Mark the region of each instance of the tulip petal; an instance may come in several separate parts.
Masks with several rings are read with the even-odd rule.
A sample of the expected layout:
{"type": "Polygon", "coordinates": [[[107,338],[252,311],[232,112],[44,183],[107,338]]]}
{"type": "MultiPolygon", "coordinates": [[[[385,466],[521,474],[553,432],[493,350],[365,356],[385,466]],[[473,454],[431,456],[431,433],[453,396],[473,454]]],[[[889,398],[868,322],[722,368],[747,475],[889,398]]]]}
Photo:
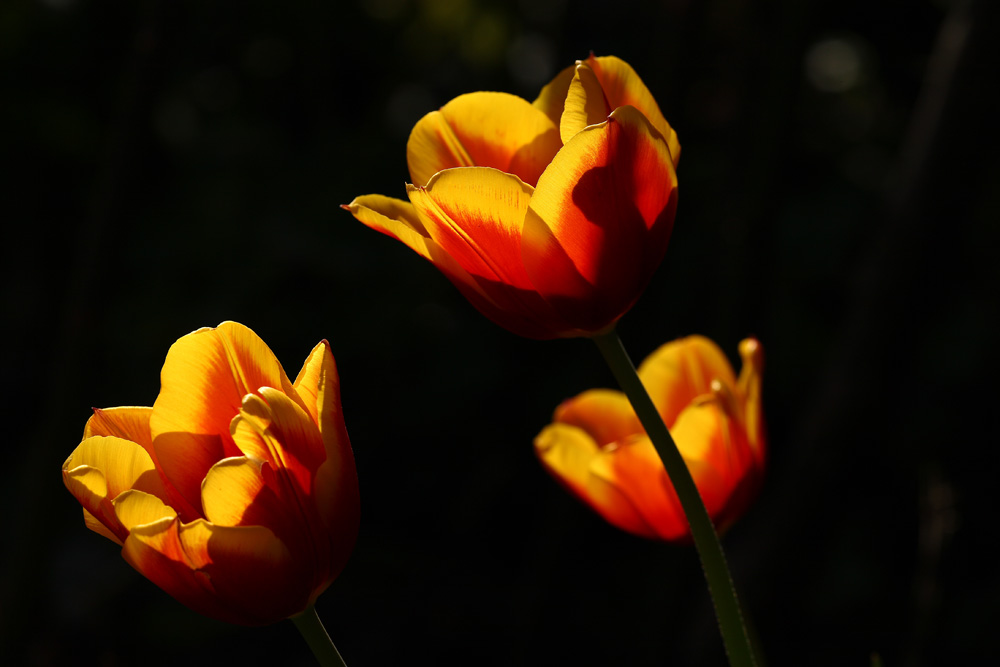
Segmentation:
{"type": "Polygon", "coordinates": [[[576,69],[568,89],[559,128],[563,144],[568,143],[575,135],[586,127],[604,122],[612,110],[604,94],[601,84],[593,70],[582,63],[576,69]]]}
{"type": "Polygon", "coordinates": [[[342,206],[360,221],[367,226],[402,242],[426,259],[431,260],[432,254],[428,246],[429,237],[413,206],[410,202],[380,195],[366,195],[355,198],[349,205],[342,206]]]}
{"type": "Polygon", "coordinates": [[[136,488],[152,493],[162,492],[159,478],[149,454],[135,442],[111,436],[93,436],[84,440],[63,464],[63,479],[67,488],[88,512],[121,540],[127,535],[127,530],[116,517],[111,501],[129,489],[136,488]]]}
{"type": "Polygon", "coordinates": [[[666,144],[642,115],[632,107],[622,107],[614,111],[605,123],[584,129],[562,148],[541,178],[533,194],[525,220],[521,249],[525,268],[536,290],[566,319],[593,333],[609,328],[635,302],[661,260],[671,231],[676,203],[676,177],[666,144]]]}
{"type": "Polygon", "coordinates": [[[263,525],[273,528],[286,518],[286,513],[274,520],[273,511],[278,504],[267,487],[261,469],[262,465],[270,465],[265,462],[244,457],[229,457],[215,464],[208,472],[202,485],[202,503],[206,519],[217,526],[263,525]],[[262,509],[261,504],[268,506],[262,509]],[[268,496],[262,499],[262,495],[268,496]]]}
{"type": "Polygon", "coordinates": [[[216,526],[201,519],[182,526],[178,519],[164,519],[154,523],[136,527],[125,542],[122,555],[137,570],[180,602],[200,613],[226,622],[252,626],[272,623],[303,611],[309,599],[308,587],[288,550],[269,528],[258,526],[232,527],[216,526]]]}
{"type": "Polygon", "coordinates": [[[310,357],[310,366],[316,368],[318,422],[327,457],[316,473],[316,501],[321,515],[326,523],[333,547],[343,558],[342,567],[353,548],[359,522],[359,499],[358,482],[354,458],[345,424],[340,397],[340,384],[335,361],[328,345],[323,342],[310,357]]]}
{"type": "Polygon", "coordinates": [[[408,196],[424,222],[429,234],[439,246],[472,275],[502,282],[515,287],[531,288],[521,263],[520,252],[521,230],[533,189],[515,176],[491,168],[469,168],[440,172],[424,187],[407,186],[408,196]]]}
{"type": "Polygon", "coordinates": [[[569,87],[576,73],[577,65],[575,64],[565,68],[554,77],[551,82],[545,85],[538,96],[531,104],[547,115],[556,127],[560,126],[569,87]]]}
{"type": "Polygon", "coordinates": [[[243,454],[249,457],[268,462],[279,476],[287,473],[296,484],[298,492],[308,495],[312,493],[315,472],[326,458],[326,452],[319,429],[303,409],[282,392],[265,386],[260,395],[248,394],[245,398],[238,417],[233,420],[233,435],[243,454]],[[259,438],[245,438],[247,425],[259,438]]]}
{"type": "MultiPolygon", "coordinates": [[[[306,410],[314,422],[319,426],[319,413],[318,396],[325,385],[331,370],[336,378],[336,367],[327,341],[323,340],[313,348],[303,365],[293,384],[298,394],[303,401],[306,410]]],[[[337,395],[336,399],[339,406],[339,382],[334,381],[337,395]]]]}
{"type": "Polygon", "coordinates": [[[620,443],[617,447],[604,450],[592,463],[591,470],[594,476],[619,489],[629,503],[641,516],[644,524],[650,527],[650,533],[639,533],[646,536],[668,540],[682,540],[688,532],[688,525],[675,490],[670,482],[665,469],[649,438],[644,434],[620,443]]]}
{"type": "Polygon", "coordinates": [[[431,236],[444,253],[451,257],[475,281],[476,289],[483,297],[472,302],[485,316],[516,333],[535,338],[552,338],[552,332],[569,329],[534,290],[521,262],[520,243],[521,226],[533,189],[513,175],[486,167],[447,170],[436,174],[425,188],[408,187],[408,193],[431,236]]]}
{"type": "Polygon", "coordinates": [[[84,439],[95,435],[119,437],[139,444],[153,457],[151,439],[149,427],[149,421],[152,411],[152,407],[116,407],[105,409],[94,409],[94,413],[85,425],[84,439]]]}
{"type": "Polygon", "coordinates": [[[555,423],[545,427],[535,440],[535,450],[541,462],[556,479],[613,525],[637,535],[655,538],[656,532],[647,522],[613,475],[594,475],[594,464],[606,456],[592,438],[580,428],[566,424],[555,423]]]}
{"type": "Polygon", "coordinates": [[[229,431],[231,421],[238,414],[244,396],[266,386],[279,388],[298,400],[298,396],[273,353],[257,335],[246,327],[234,322],[226,322],[213,329],[205,328],[184,336],[171,346],[161,373],[161,391],[153,406],[150,425],[156,455],[165,476],[193,508],[200,508],[201,483],[212,464],[223,458],[241,454],[232,441],[229,431]]]}
{"type": "Polygon", "coordinates": [[[445,169],[473,166],[490,167],[519,176],[525,182],[533,185],[561,145],[557,126],[541,111],[523,99],[506,93],[492,92],[478,92],[459,96],[449,102],[439,111],[428,114],[419,121],[411,133],[407,147],[407,160],[412,180],[417,186],[428,184],[433,175],[445,169]]]}
{"type": "Polygon", "coordinates": [[[707,510],[714,521],[718,520],[739,480],[743,478],[751,461],[751,455],[741,428],[716,399],[706,399],[690,405],[680,415],[670,431],[691,472],[707,510]]]}
{"type": "MultiPolygon", "coordinates": [[[[379,195],[368,195],[356,198],[350,205],[342,207],[351,212],[359,221],[370,227],[402,242],[436,266],[475,308],[488,317],[495,319],[493,314],[502,312],[502,308],[482,289],[477,281],[429,236],[411,203],[379,195]]],[[[532,325],[519,323],[516,315],[511,315],[511,328],[519,333],[525,331],[524,335],[531,337],[534,332],[532,325]]]]}
{"type": "Polygon", "coordinates": [[[593,70],[601,85],[605,97],[611,109],[629,105],[639,110],[667,142],[674,166],[677,165],[680,155],[680,145],[676,133],[666,120],[653,96],[632,67],[624,61],[614,56],[596,57],[592,55],[581,65],[593,70]]]}
{"type": "Polygon", "coordinates": [[[714,342],[703,336],[690,336],[664,344],[645,359],[639,367],[638,374],[658,411],[668,427],[673,425],[682,411],[700,396],[712,393],[712,380],[718,380],[727,387],[735,387],[735,376],[727,358],[714,342]]]}
{"type": "Polygon", "coordinates": [[[572,425],[582,429],[592,437],[599,446],[617,442],[644,431],[625,393],[618,391],[603,389],[597,389],[584,392],[576,397],[563,402],[555,411],[554,420],[558,422],[572,425]]]}
{"type": "Polygon", "coordinates": [[[84,438],[96,435],[114,436],[130,440],[140,445],[149,455],[157,469],[156,476],[159,480],[158,486],[151,477],[144,482],[143,490],[164,499],[170,505],[175,508],[184,520],[192,520],[198,517],[198,513],[180,494],[164,476],[158,462],[152,443],[149,422],[152,412],[152,407],[116,407],[104,409],[94,409],[94,413],[85,425],[84,438]]]}
{"type": "Polygon", "coordinates": [[[139,526],[149,524],[165,519],[172,519],[178,515],[171,507],[163,503],[159,497],[133,489],[123,493],[113,500],[115,515],[128,532],[139,526]]]}
{"type": "Polygon", "coordinates": [[[742,341],[739,346],[739,351],[743,363],[737,386],[739,395],[744,398],[744,419],[750,445],[758,465],[763,466],[765,453],[765,431],[761,395],[763,364],[763,351],[759,342],[751,337],[742,341]]]}

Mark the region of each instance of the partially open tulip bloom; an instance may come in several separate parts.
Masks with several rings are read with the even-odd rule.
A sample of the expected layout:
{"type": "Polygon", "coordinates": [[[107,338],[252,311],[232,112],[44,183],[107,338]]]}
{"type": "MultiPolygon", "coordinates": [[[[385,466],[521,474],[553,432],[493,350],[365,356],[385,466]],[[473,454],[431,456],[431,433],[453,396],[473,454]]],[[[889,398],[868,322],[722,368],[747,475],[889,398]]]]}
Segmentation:
{"type": "Polygon", "coordinates": [[[480,312],[514,333],[537,339],[594,335],[608,331],[639,297],[663,257],[671,233],[677,201],[676,164],[680,150],[676,136],[645,85],[629,65],[616,57],[590,57],[561,72],[532,103],[504,92],[477,92],[460,96],[419,120],[408,139],[407,158],[412,184],[405,186],[409,201],[378,195],[360,196],[346,207],[360,222],[401,241],[438,267],[480,312]]]}
{"type": "MultiPolygon", "coordinates": [[[[642,363],[637,372],[688,466],[713,523],[722,531],[743,514],[759,488],[765,465],[765,438],[761,399],[762,348],[755,339],[742,340],[739,349],[743,364],[738,380],[723,352],[708,338],[692,336],[663,345],[642,363]]],[[[596,388],[564,402],[555,410],[554,421],[535,438],[536,453],[552,475],[609,522],[622,529],[644,537],[675,541],[690,541],[689,526],[666,471],[624,393],[596,388]]]]}
{"type": "Polygon", "coordinates": [[[354,545],[359,523],[359,499],[355,463],[342,416],[337,368],[326,340],[314,347],[294,382],[290,381],[273,353],[258,336],[242,325],[228,321],[214,329],[204,328],[181,338],[170,348],[161,373],[161,391],[152,407],[121,407],[94,411],[85,428],[82,442],[63,465],[64,484],[83,506],[86,526],[122,545],[122,556],[138,571],[186,606],[213,618],[248,626],[273,623],[305,611],[343,569],[354,545]]]}

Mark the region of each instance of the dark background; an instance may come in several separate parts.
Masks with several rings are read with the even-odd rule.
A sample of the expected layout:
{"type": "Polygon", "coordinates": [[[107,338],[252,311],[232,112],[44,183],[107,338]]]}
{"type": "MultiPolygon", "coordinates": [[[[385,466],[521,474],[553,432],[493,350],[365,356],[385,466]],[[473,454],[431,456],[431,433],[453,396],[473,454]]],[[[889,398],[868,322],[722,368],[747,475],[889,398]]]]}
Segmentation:
{"type": "Polygon", "coordinates": [[[358,462],[363,508],[361,533],[350,565],[317,604],[348,665],[722,665],[724,657],[694,552],[618,533],[562,491],[535,460],[531,443],[561,399],[613,381],[590,342],[521,340],[480,317],[432,266],[337,208],[361,193],[404,195],[406,136],[417,118],[463,92],[500,89],[532,99],[554,73],[590,52],[627,59],[647,83],[682,140],[679,213],[666,262],[618,329],[636,362],[665,341],[694,332],[710,335],[733,359],[740,338],[756,334],[766,349],[765,399],[770,431],[769,474],[759,500],[724,539],[733,569],[772,665],[865,665],[876,651],[887,665],[975,664],[995,651],[997,599],[995,524],[998,247],[996,56],[1000,23],[992,0],[580,1],[369,0],[350,2],[262,2],[3,0],[0,9],[0,154],[7,169],[2,181],[5,439],[0,597],[0,663],[15,665],[313,664],[291,622],[255,630],[220,624],[188,611],[131,570],[114,544],[88,531],[60,478],[60,464],[77,444],[90,408],[153,403],[167,347],[186,332],[233,318],[267,340],[292,377],[315,342],[329,338],[340,368],[345,415],[358,462]]]}

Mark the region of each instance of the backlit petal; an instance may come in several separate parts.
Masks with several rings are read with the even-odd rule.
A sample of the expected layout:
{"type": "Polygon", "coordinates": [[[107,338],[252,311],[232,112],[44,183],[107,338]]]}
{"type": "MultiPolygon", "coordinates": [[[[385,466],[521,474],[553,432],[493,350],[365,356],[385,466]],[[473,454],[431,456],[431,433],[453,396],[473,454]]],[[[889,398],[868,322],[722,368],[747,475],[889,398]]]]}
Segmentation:
{"type": "Polygon", "coordinates": [[[680,414],[671,430],[672,435],[691,472],[707,510],[714,519],[718,518],[740,479],[744,476],[751,458],[744,433],[735,420],[714,400],[704,400],[691,405],[680,414]]]}
{"type": "Polygon", "coordinates": [[[152,411],[152,407],[116,407],[104,409],[96,409],[85,426],[84,439],[94,435],[113,436],[135,442],[152,455],[152,447],[149,426],[149,421],[152,411]]]}
{"type": "Polygon", "coordinates": [[[576,69],[568,89],[560,125],[560,132],[563,143],[568,143],[572,137],[589,125],[594,125],[605,121],[614,107],[610,107],[606,99],[600,82],[592,69],[585,64],[580,64],[576,69]]]}
{"type": "Polygon", "coordinates": [[[200,520],[182,526],[178,520],[165,520],[135,528],[125,543],[122,554],[132,566],[179,601],[198,612],[223,621],[244,625],[262,625],[272,623],[302,611],[309,600],[309,590],[287,549],[271,530],[260,526],[222,527],[200,520]]]}
{"type": "Polygon", "coordinates": [[[617,483],[613,476],[602,476],[593,474],[593,466],[603,455],[595,441],[582,429],[566,424],[555,423],[546,427],[535,439],[535,450],[540,460],[552,475],[607,520],[621,529],[643,536],[654,537],[655,533],[617,483]]]}
{"type": "Polygon", "coordinates": [[[260,396],[249,393],[245,398],[238,417],[234,422],[234,434],[243,454],[249,457],[269,462],[278,476],[286,473],[295,481],[301,493],[311,494],[315,472],[327,456],[319,429],[306,412],[284,394],[272,388],[261,388],[260,396]],[[259,435],[259,439],[244,439],[242,425],[246,424],[259,435]]]}
{"type": "Polygon", "coordinates": [[[637,108],[650,122],[667,142],[675,167],[680,157],[680,147],[676,132],[671,127],[663,115],[655,99],[632,67],[624,61],[614,56],[598,57],[591,55],[584,63],[593,70],[600,82],[606,98],[611,109],[627,105],[637,108]]]}
{"type": "Polygon", "coordinates": [[[431,238],[473,276],[483,277],[516,287],[527,288],[531,286],[521,264],[520,251],[520,237],[525,214],[534,189],[514,176],[491,168],[470,168],[444,171],[438,174],[424,187],[408,186],[408,195],[422,219],[431,238]]]}
{"type": "Polygon", "coordinates": [[[575,64],[565,68],[554,77],[551,82],[545,85],[539,95],[531,104],[547,115],[554,125],[559,127],[569,86],[574,77],[577,65],[575,64]]]}
{"type": "Polygon", "coordinates": [[[642,433],[643,429],[627,397],[622,392],[604,389],[596,389],[584,392],[576,397],[563,402],[556,410],[554,416],[555,421],[576,426],[584,430],[601,446],[623,440],[638,433],[642,433]]]}
{"type": "Polygon", "coordinates": [[[761,395],[761,386],[764,360],[762,347],[756,339],[750,338],[740,341],[739,352],[742,359],[742,367],[737,385],[739,396],[744,400],[744,420],[750,446],[753,452],[758,465],[763,465],[766,452],[766,440],[761,395]]]}
{"type": "Polygon", "coordinates": [[[359,518],[359,506],[358,483],[354,458],[345,424],[340,397],[340,384],[336,364],[328,345],[323,342],[310,357],[310,364],[318,369],[316,383],[319,424],[327,458],[316,473],[316,501],[321,514],[339,551],[344,552],[344,563],[353,546],[353,537],[357,533],[359,518]]]}
{"type": "Polygon", "coordinates": [[[426,259],[431,260],[432,254],[428,247],[429,237],[413,206],[410,202],[380,195],[366,195],[355,198],[349,205],[342,206],[365,225],[402,242],[426,259]]]}
{"type": "Polygon", "coordinates": [[[113,436],[93,436],[84,440],[63,464],[63,480],[67,488],[88,512],[121,540],[125,538],[127,531],[116,517],[110,501],[132,488],[138,488],[151,493],[163,492],[152,461],[147,452],[134,442],[113,436]]]}
{"type": "Polygon", "coordinates": [[[689,528],[676,494],[664,468],[649,438],[643,435],[622,443],[617,447],[603,451],[592,464],[592,474],[617,488],[642,518],[643,525],[650,527],[648,532],[631,531],[644,536],[670,540],[682,539],[689,528]]]}
{"type": "Polygon", "coordinates": [[[522,249],[524,265],[533,285],[552,306],[581,329],[598,333],[614,323],[636,300],[662,258],[672,229],[676,200],[676,179],[667,146],[640,113],[630,106],[616,109],[605,123],[581,130],[559,153],[543,175],[531,199],[524,226],[522,249]]]}
{"type": "Polygon", "coordinates": [[[699,396],[711,394],[711,381],[715,378],[728,387],[735,387],[735,375],[726,357],[715,343],[703,336],[689,336],[663,345],[646,358],[639,367],[638,373],[652,400],[668,428],[674,424],[679,414],[699,396]]]}
{"type": "Polygon", "coordinates": [[[478,92],[458,96],[439,110],[426,115],[414,127],[407,145],[407,159],[413,183],[418,186],[427,184],[435,173],[450,168],[472,166],[492,167],[518,176],[525,182],[533,185],[561,145],[557,126],[541,111],[517,96],[496,92],[478,92]]]}
{"type": "Polygon", "coordinates": [[[154,404],[150,424],[157,459],[166,477],[192,507],[199,508],[201,482],[210,467],[221,458],[241,454],[233,443],[229,431],[231,421],[239,413],[243,396],[265,386],[279,388],[299,400],[291,384],[273,353],[259,337],[245,326],[227,321],[214,329],[202,329],[181,338],[171,346],[161,373],[161,391],[154,404]]]}
{"type": "Polygon", "coordinates": [[[176,512],[169,506],[163,503],[160,498],[138,490],[133,489],[123,493],[113,500],[113,504],[116,515],[123,526],[129,531],[138,526],[150,524],[165,519],[172,519],[177,516],[176,512]]]}

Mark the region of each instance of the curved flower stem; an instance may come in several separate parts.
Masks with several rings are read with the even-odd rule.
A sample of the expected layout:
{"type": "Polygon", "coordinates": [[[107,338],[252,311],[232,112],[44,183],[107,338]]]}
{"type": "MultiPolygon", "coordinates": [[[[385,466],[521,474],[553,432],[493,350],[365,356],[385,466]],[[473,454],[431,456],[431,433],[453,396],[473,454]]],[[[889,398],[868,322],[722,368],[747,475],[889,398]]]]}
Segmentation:
{"type": "Polygon", "coordinates": [[[733,583],[719,539],[692,477],[677,447],[642,383],[616,331],[612,331],[592,337],[632,405],[663,463],[689,523],[693,539],[707,581],[729,662],[732,667],[754,667],[756,662],[733,583]]]}
{"type": "Polygon", "coordinates": [[[323,625],[313,605],[291,619],[311,649],[321,667],[346,667],[346,664],[323,625]]]}

